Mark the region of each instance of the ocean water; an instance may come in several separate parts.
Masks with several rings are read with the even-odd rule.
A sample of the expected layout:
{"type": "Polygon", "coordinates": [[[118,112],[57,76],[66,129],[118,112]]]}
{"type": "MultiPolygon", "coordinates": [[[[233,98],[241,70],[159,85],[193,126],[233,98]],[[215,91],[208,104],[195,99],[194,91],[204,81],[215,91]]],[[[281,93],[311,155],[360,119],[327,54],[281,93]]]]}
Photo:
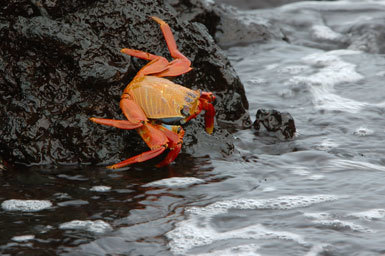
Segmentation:
{"type": "Polygon", "coordinates": [[[227,157],[215,156],[196,157],[182,153],[174,164],[165,169],[135,167],[114,171],[101,167],[71,168],[19,171],[12,173],[2,173],[0,177],[0,254],[5,255],[240,255],[380,255],[385,254],[385,136],[385,57],[382,50],[381,31],[375,26],[385,20],[385,1],[349,1],[295,3],[267,10],[244,11],[243,17],[251,18],[258,15],[283,26],[292,42],[273,41],[265,44],[235,45],[225,50],[245,86],[253,119],[258,108],[288,111],[294,118],[298,132],[293,140],[282,141],[266,131],[242,130],[235,133],[235,153],[227,157]]]}

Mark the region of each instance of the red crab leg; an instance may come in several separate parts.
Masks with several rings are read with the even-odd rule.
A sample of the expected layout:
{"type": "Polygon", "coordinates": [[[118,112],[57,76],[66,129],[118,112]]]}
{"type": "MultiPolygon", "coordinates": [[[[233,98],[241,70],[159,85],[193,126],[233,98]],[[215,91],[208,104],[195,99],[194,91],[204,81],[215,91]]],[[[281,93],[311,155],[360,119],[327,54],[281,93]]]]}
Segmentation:
{"type": "Polygon", "coordinates": [[[159,155],[164,151],[165,151],[166,147],[161,146],[161,147],[143,153],[125,160],[113,165],[109,166],[107,166],[107,168],[112,169],[116,169],[121,168],[134,163],[143,162],[147,160],[151,159],[159,155]]]}
{"type": "Polygon", "coordinates": [[[163,57],[155,55],[145,52],[133,49],[132,49],[125,48],[121,50],[122,53],[139,58],[147,60],[151,61],[150,62],[140,69],[136,76],[137,77],[139,77],[147,75],[159,73],[167,69],[169,62],[163,57]]]}
{"type": "Polygon", "coordinates": [[[107,167],[107,168],[114,169],[121,168],[128,165],[145,161],[153,158],[161,154],[168,146],[169,141],[166,135],[162,131],[158,129],[158,125],[153,125],[149,123],[145,123],[143,126],[138,128],[137,130],[139,134],[150,148],[151,150],[148,151],[135,156],[113,165],[107,167]]]}
{"type": "Polygon", "coordinates": [[[132,123],[143,123],[147,121],[149,121],[148,120],[144,112],[140,106],[135,102],[129,94],[124,91],[120,102],[120,107],[123,113],[128,120],[132,123]]]}
{"type": "Polygon", "coordinates": [[[168,24],[158,17],[152,16],[151,18],[157,22],[159,24],[167,44],[169,51],[174,60],[168,64],[168,69],[156,75],[157,76],[161,77],[166,76],[176,76],[189,72],[192,68],[190,67],[191,63],[190,60],[181,53],[178,51],[176,43],[174,37],[170,28],[168,24]]]}
{"type": "Polygon", "coordinates": [[[170,151],[164,159],[164,160],[157,164],[156,167],[161,167],[166,166],[173,162],[178,155],[181,149],[183,141],[184,133],[185,133],[181,126],[173,126],[177,128],[177,134],[173,131],[171,131],[166,128],[162,126],[158,126],[160,130],[162,130],[166,136],[169,140],[169,145],[170,151]]]}
{"type": "Polygon", "coordinates": [[[128,120],[116,120],[112,119],[94,118],[90,118],[90,120],[96,123],[115,127],[121,129],[134,129],[143,126],[144,122],[148,121],[147,117],[143,111],[137,103],[131,99],[130,95],[124,93],[120,102],[120,106],[124,114],[128,120]]]}
{"type": "Polygon", "coordinates": [[[202,92],[202,94],[200,100],[201,106],[204,111],[205,109],[205,124],[206,132],[210,134],[213,132],[214,125],[215,109],[211,102],[212,102],[215,100],[215,96],[210,92],[202,92]]]}
{"type": "Polygon", "coordinates": [[[185,124],[187,122],[194,118],[201,113],[202,110],[205,110],[205,128],[207,133],[211,134],[213,131],[214,125],[215,109],[211,102],[215,101],[215,96],[210,92],[202,92],[202,94],[200,98],[199,99],[199,105],[197,110],[191,115],[187,117],[184,121],[185,124]]]}
{"type": "Polygon", "coordinates": [[[115,127],[121,129],[129,129],[127,130],[138,128],[142,126],[144,124],[140,123],[131,123],[130,121],[124,120],[105,119],[101,118],[90,118],[90,120],[96,123],[115,127]]]}

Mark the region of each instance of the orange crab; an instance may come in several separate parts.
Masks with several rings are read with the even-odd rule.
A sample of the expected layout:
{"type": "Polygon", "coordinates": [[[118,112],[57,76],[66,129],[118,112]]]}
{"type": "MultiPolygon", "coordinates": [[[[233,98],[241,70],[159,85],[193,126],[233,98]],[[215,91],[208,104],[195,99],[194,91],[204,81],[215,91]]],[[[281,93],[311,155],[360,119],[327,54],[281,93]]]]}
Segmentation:
{"type": "Polygon", "coordinates": [[[96,123],[116,127],[122,129],[136,129],[139,134],[149,147],[148,151],[107,167],[113,169],[120,168],[131,164],[145,161],[153,158],[159,155],[167,149],[169,149],[169,153],[161,162],[156,165],[159,167],[169,165],[177,156],[180,152],[183,140],[184,132],[181,125],[196,117],[203,110],[205,110],[205,125],[207,133],[213,133],[215,110],[212,104],[216,97],[210,92],[203,92],[199,90],[192,90],[164,78],[163,77],[179,76],[190,71],[191,61],[178,51],[171,29],[168,24],[161,19],[156,17],[150,17],[159,24],[167,44],[170,54],[174,60],[170,62],[163,57],[137,50],[124,48],[121,52],[132,56],[150,61],[143,67],[139,71],[133,79],[124,90],[120,102],[120,107],[127,120],[120,120],[97,118],[90,118],[90,120],[96,123]]]}

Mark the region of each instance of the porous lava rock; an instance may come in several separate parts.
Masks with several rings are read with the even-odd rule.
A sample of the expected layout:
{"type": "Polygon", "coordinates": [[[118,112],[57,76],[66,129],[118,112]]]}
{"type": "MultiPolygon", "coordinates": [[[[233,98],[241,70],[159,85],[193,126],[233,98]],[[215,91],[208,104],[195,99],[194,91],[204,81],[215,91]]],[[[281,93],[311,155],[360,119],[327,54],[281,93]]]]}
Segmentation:
{"type": "Polygon", "coordinates": [[[228,126],[249,126],[250,121],[247,111],[248,105],[243,87],[237,75],[220,48],[216,45],[205,26],[197,22],[189,22],[179,19],[178,8],[164,0],[109,1],[96,1],[84,0],[80,1],[46,0],[39,1],[9,0],[0,7],[0,154],[6,162],[33,165],[51,165],[88,163],[99,164],[115,162],[146,150],[146,146],[136,132],[116,129],[95,124],[89,121],[90,116],[119,119],[124,118],[118,105],[122,91],[136,73],[146,62],[121,54],[119,50],[124,47],[142,50],[170,58],[168,50],[158,25],[148,16],[157,16],[165,20],[172,28],[180,51],[192,61],[193,71],[176,78],[176,82],[191,88],[214,92],[217,97],[216,108],[216,130],[213,136],[205,135],[202,119],[194,120],[187,124],[184,148],[188,152],[208,152],[216,150],[228,153],[232,150],[232,137],[221,127],[228,126]],[[199,144],[204,148],[193,147],[199,144]]]}

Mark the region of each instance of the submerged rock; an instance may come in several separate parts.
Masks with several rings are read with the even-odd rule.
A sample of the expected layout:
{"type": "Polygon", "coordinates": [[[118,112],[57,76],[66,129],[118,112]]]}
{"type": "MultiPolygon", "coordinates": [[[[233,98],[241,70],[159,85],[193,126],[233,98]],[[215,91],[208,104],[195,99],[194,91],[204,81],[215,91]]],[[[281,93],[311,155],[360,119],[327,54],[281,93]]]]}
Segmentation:
{"type": "MultiPolygon", "coordinates": [[[[184,22],[179,19],[178,9],[163,0],[118,1],[48,1],[39,2],[10,0],[0,11],[0,41],[0,108],[2,119],[0,126],[0,153],[6,161],[33,165],[93,163],[114,162],[143,151],[147,148],[135,131],[125,131],[93,124],[87,119],[92,116],[119,119],[123,118],[118,105],[122,91],[126,85],[146,62],[125,56],[118,51],[124,47],[147,51],[170,59],[169,53],[158,25],[148,17],[154,15],[167,21],[174,32],[179,50],[192,61],[193,71],[176,78],[176,82],[191,88],[214,92],[216,96],[217,124],[214,136],[205,136],[205,148],[193,151],[211,151],[210,144],[229,154],[232,148],[231,136],[221,128],[225,125],[248,126],[250,121],[247,111],[248,105],[243,86],[228,60],[212,39],[204,25],[196,22],[184,22]]],[[[185,149],[188,153],[189,145],[198,144],[196,134],[203,130],[202,119],[196,119],[186,129],[185,149]]]]}

